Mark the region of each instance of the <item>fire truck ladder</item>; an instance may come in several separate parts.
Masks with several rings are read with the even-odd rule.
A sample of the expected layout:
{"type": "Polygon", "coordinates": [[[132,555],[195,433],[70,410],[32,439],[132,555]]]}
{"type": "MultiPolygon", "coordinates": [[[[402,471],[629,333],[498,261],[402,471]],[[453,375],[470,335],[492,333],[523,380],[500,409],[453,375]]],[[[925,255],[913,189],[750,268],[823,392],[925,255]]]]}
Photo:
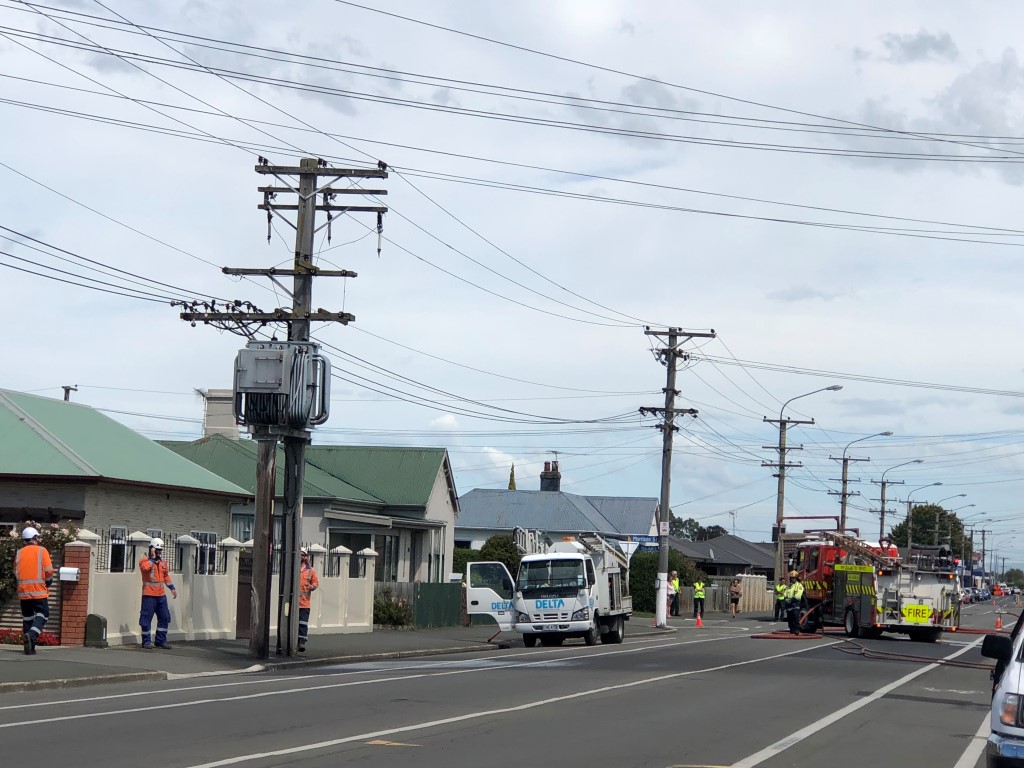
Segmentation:
{"type": "Polygon", "coordinates": [[[858,539],[844,534],[830,532],[828,535],[837,545],[850,552],[864,558],[873,564],[880,565],[893,564],[893,558],[888,557],[879,553],[858,539]]]}

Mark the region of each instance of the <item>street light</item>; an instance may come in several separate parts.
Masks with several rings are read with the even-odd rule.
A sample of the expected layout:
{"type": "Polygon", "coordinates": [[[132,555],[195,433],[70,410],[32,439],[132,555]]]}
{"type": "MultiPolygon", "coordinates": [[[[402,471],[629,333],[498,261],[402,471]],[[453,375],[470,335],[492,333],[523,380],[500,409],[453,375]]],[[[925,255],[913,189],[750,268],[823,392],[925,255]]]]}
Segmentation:
{"type": "MultiPolygon", "coordinates": [[[[825,391],[842,391],[843,385],[835,384],[793,397],[784,402],[780,410],[778,420],[770,420],[765,417],[764,421],[771,423],[779,423],[779,436],[778,451],[779,455],[778,468],[778,480],[776,522],[775,530],[776,538],[775,577],[777,581],[782,574],[783,564],[783,532],[785,475],[787,466],[786,459],[786,431],[789,423],[800,424],[814,424],[814,420],[791,420],[783,418],[785,409],[792,401],[825,391]]],[[[773,466],[770,464],[762,463],[762,466],[773,466]]]]}
{"type": "Polygon", "coordinates": [[[912,518],[912,504],[910,497],[914,492],[930,487],[944,485],[940,480],[936,482],[932,483],[915,488],[908,492],[906,502],[908,506],[907,518],[908,528],[908,559],[909,559],[912,546],[912,533],[913,529],[912,518]]]}
{"type": "Polygon", "coordinates": [[[940,508],[942,503],[953,498],[962,498],[968,495],[965,493],[961,493],[942,499],[935,503],[936,508],[935,517],[935,527],[933,541],[933,546],[937,546],[939,542],[938,539],[938,532],[940,521],[940,514],[943,510],[940,508]]]}
{"type": "MultiPolygon", "coordinates": [[[[880,482],[880,523],[879,544],[884,539],[885,535],[886,497],[886,493],[887,483],[885,479],[886,474],[891,470],[913,464],[919,464],[925,461],[922,459],[915,459],[891,467],[883,471],[880,482]]],[[[899,481],[901,485],[904,481],[899,481]]]]}
{"type": "MultiPolygon", "coordinates": [[[[853,440],[845,446],[842,455],[842,480],[840,530],[845,533],[847,517],[848,481],[848,466],[851,459],[846,456],[849,447],[856,443],[880,436],[892,436],[894,432],[888,431],[884,431],[853,440]]],[[[869,460],[867,459],[855,459],[858,460],[869,460]]]]}

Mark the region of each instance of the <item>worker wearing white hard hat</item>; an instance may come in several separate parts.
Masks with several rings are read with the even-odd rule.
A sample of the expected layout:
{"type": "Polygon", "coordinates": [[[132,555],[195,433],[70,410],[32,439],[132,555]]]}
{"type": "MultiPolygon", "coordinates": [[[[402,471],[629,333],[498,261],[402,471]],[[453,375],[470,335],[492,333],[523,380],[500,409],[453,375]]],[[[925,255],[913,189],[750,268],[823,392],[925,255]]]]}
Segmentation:
{"type": "Polygon", "coordinates": [[[298,652],[305,652],[308,638],[308,623],[311,610],[311,595],[319,586],[318,576],[310,561],[310,554],[308,548],[301,548],[301,559],[299,585],[299,611],[298,634],[298,652]]]}
{"type": "Polygon", "coordinates": [[[156,537],[151,539],[148,556],[142,559],[139,564],[143,586],[140,619],[142,646],[145,650],[155,647],[150,638],[152,620],[155,614],[157,621],[155,648],[170,649],[167,637],[170,621],[170,613],[165,592],[165,587],[171,591],[172,597],[176,599],[176,589],[172,582],[168,565],[162,556],[164,547],[163,538],[156,537]]]}
{"type": "Polygon", "coordinates": [[[23,546],[16,554],[14,568],[17,580],[17,589],[22,612],[23,626],[23,646],[25,655],[34,655],[37,642],[49,617],[48,594],[54,571],[49,552],[40,543],[40,533],[34,526],[27,526],[22,532],[23,546]]]}

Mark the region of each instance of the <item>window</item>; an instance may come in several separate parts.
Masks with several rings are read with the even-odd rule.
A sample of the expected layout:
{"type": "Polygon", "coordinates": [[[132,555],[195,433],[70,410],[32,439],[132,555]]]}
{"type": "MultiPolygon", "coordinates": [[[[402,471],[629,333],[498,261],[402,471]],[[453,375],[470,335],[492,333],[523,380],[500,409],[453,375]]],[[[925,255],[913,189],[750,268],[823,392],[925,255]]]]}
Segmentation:
{"type": "Polygon", "coordinates": [[[250,540],[254,537],[254,520],[255,518],[253,514],[233,513],[231,516],[231,522],[230,535],[238,541],[243,543],[250,540]]]}
{"type": "Polygon", "coordinates": [[[124,526],[112,526],[109,530],[109,572],[113,573],[118,572],[124,572],[127,570],[128,562],[127,544],[128,528],[124,526]]]}
{"type": "Polygon", "coordinates": [[[152,528],[146,528],[146,534],[152,538],[158,538],[162,539],[164,538],[162,529],[152,528]]]}
{"type": "Polygon", "coordinates": [[[379,566],[376,576],[376,581],[385,582],[398,582],[400,551],[400,535],[384,535],[376,534],[375,539],[375,548],[379,555],[379,566]]]}
{"type": "Polygon", "coordinates": [[[359,564],[366,559],[357,557],[356,553],[371,546],[371,535],[367,533],[355,533],[332,529],[328,530],[328,549],[332,550],[340,545],[352,551],[348,565],[350,578],[362,578],[364,574],[359,564]]]}
{"type": "Polygon", "coordinates": [[[199,542],[197,553],[196,568],[196,574],[212,574],[216,573],[217,558],[217,548],[218,534],[211,532],[190,531],[190,535],[197,539],[199,542]]]}

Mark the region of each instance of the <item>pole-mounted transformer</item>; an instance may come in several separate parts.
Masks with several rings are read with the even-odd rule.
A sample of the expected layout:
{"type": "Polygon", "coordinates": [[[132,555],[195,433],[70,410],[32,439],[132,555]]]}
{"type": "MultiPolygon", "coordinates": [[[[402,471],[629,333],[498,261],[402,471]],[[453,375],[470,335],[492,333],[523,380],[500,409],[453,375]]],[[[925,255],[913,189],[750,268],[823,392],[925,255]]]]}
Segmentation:
{"type": "Polygon", "coordinates": [[[319,345],[309,342],[285,342],[250,342],[236,355],[233,384],[235,417],[238,424],[251,427],[283,427],[300,430],[325,423],[329,414],[331,368],[329,359],[319,353],[319,345]]]}

